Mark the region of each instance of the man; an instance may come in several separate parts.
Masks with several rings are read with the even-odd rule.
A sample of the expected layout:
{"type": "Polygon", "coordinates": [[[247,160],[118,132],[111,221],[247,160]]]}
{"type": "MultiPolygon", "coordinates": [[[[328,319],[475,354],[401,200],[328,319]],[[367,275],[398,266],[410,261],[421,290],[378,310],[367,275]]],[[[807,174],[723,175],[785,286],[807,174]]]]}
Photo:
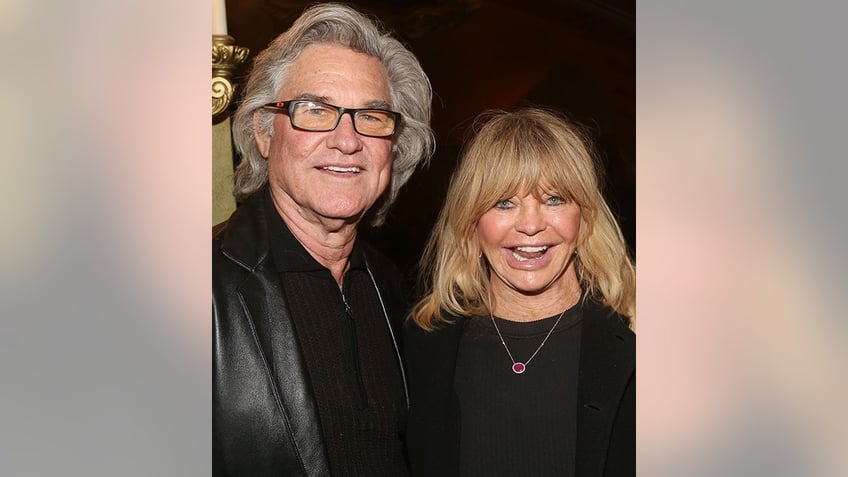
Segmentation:
{"type": "Polygon", "coordinates": [[[417,166],[432,154],[434,142],[429,123],[432,92],[427,78],[413,54],[354,9],[336,4],[320,4],[307,9],[295,23],[257,56],[233,123],[234,142],[243,159],[235,174],[235,195],[242,203],[238,210],[213,232],[213,474],[218,475],[254,475],[317,476],[332,475],[407,476],[402,437],[408,401],[398,342],[400,325],[406,310],[396,271],[379,254],[357,239],[357,225],[364,220],[379,226],[398,192],[417,166]]]}

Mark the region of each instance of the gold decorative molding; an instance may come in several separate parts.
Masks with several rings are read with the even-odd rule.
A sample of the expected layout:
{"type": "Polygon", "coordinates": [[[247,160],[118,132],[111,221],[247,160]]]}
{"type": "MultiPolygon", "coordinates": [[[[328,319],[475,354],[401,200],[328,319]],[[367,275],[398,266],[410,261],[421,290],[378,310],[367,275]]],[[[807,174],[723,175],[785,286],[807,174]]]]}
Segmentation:
{"type": "Polygon", "coordinates": [[[232,101],[235,89],[232,80],[234,69],[246,59],[249,49],[234,45],[234,38],[228,35],[212,35],[212,78],[211,82],[212,100],[212,118],[213,122],[221,118],[228,108],[232,101]]]}

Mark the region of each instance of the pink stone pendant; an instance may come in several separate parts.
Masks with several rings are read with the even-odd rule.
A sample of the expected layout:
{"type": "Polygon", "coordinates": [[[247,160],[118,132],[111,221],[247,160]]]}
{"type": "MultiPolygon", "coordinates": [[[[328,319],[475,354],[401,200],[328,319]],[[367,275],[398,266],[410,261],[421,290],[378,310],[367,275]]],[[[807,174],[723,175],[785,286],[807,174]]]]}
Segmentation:
{"type": "Polygon", "coordinates": [[[526,368],[525,364],[520,362],[515,362],[512,367],[512,369],[516,374],[520,374],[524,372],[526,368]]]}

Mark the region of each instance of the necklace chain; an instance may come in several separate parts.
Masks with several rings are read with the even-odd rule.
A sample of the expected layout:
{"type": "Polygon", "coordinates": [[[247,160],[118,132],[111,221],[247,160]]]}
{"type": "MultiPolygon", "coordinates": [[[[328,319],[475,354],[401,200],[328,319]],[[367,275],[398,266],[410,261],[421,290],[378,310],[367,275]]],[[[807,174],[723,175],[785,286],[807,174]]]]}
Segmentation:
{"type": "Polygon", "coordinates": [[[519,374],[523,373],[526,369],[526,367],[542,348],[557,326],[564,315],[568,308],[562,311],[552,327],[547,334],[541,343],[533,353],[527,360],[526,362],[522,362],[516,361],[505,342],[505,341],[500,331],[492,314],[490,312],[490,318],[493,324],[503,346],[513,364],[512,369],[514,373],[519,374]]]}

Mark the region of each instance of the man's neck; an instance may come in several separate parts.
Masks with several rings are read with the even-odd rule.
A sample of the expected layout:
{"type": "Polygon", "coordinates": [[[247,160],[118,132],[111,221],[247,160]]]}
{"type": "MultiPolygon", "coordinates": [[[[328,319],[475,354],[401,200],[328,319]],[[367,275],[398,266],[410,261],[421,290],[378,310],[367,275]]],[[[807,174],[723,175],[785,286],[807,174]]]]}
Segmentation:
{"type": "Polygon", "coordinates": [[[357,230],[357,222],[343,219],[333,219],[315,216],[307,216],[293,207],[282,206],[271,194],[277,212],[286,224],[292,234],[315,260],[330,271],[337,283],[341,286],[344,274],[349,266],[349,258],[355,242],[357,230]]]}

